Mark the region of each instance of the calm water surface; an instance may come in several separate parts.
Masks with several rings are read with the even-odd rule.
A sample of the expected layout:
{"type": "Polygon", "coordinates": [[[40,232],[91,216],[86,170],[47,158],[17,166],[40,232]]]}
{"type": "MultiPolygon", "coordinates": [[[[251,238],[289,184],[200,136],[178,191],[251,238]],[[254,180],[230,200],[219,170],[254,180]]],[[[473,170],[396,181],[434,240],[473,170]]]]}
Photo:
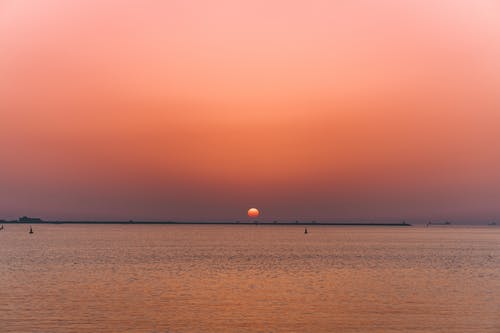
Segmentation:
{"type": "Polygon", "coordinates": [[[26,225],[5,225],[5,230],[0,232],[0,332],[493,332],[500,333],[500,227],[310,227],[306,236],[301,227],[254,226],[34,225],[34,235],[28,235],[26,225]]]}

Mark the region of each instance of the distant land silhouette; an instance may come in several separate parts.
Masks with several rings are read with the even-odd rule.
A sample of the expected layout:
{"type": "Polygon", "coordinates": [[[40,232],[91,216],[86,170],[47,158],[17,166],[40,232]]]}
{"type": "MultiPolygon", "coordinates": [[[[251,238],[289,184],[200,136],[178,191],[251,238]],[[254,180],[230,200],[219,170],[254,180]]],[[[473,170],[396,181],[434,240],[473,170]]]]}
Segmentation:
{"type": "Polygon", "coordinates": [[[325,221],[319,222],[315,220],[311,221],[304,221],[296,220],[292,222],[275,220],[269,221],[261,221],[257,220],[249,221],[180,221],[136,221],[132,220],[124,221],[100,221],[82,220],[78,221],[72,220],[46,220],[36,217],[21,216],[18,220],[12,220],[8,221],[4,220],[0,220],[3,223],[18,223],[41,224],[168,224],[191,225],[272,225],[276,226],[281,225],[311,225],[350,226],[412,226],[404,221],[400,222],[331,222],[325,221]]]}

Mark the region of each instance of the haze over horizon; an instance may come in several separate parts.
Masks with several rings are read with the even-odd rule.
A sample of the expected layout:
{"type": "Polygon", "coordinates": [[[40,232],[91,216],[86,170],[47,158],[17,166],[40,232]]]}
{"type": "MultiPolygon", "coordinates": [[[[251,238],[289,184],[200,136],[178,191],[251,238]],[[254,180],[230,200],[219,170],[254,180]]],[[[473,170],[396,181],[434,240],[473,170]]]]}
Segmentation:
{"type": "Polygon", "coordinates": [[[0,219],[29,215],[46,219],[159,220],[174,217],[189,219],[245,218],[247,209],[256,206],[267,216],[324,217],[444,219],[482,223],[500,218],[500,2],[492,0],[474,1],[262,1],[65,1],[61,0],[25,1],[5,0],[0,5],[0,219]]]}

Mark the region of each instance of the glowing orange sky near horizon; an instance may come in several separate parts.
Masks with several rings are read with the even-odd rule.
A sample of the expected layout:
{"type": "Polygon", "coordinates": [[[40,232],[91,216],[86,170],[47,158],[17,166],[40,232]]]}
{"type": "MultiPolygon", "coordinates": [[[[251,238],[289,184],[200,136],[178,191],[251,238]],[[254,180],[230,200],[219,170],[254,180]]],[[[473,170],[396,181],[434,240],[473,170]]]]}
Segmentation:
{"type": "Polygon", "coordinates": [[[245,216],[247,207],[259,206],[270,216],[362,217],[385,216],[426,218],[491,219],[500,215],[500,131],[500,2],[494,1],[249,1],[75,1],[49,0],[28,2],[4,1],[0,3],[0,200],[0,213],[6,216],[33,215],[49,218],[142,219],[187,218],[229,218],[245,216]]]}

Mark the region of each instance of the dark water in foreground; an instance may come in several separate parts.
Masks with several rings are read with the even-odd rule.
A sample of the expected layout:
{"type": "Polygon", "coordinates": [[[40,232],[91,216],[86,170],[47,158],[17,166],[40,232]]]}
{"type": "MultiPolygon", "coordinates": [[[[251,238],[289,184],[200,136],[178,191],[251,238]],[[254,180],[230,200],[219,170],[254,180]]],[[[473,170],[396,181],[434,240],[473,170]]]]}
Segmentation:
{"type": "Polygon", "coordinates": [[[0,232],[0,332],[343,332],[500,332],[500,227],[494,227],[308,227],[310,233],[304,236],[303,228],[266,226],[34,225],[34,235],[27,234],[27,226],[6,225],[6,230],[0,232]]]}

